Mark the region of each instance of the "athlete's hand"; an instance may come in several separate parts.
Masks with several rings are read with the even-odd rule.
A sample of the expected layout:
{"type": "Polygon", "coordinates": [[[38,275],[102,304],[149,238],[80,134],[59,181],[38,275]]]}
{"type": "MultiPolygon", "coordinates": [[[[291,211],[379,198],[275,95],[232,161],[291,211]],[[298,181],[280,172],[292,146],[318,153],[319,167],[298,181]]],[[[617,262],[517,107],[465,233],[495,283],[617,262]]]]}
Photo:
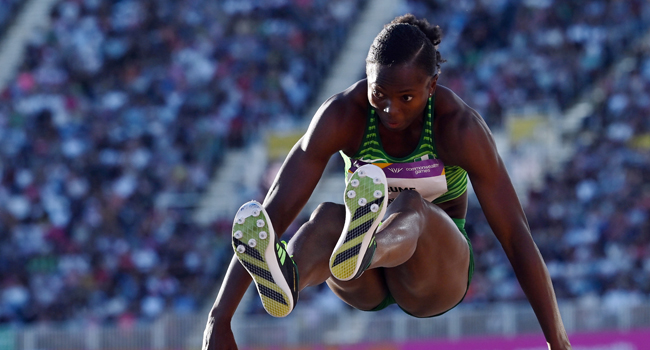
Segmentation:
{"type": "Polygon", "coordinates": [[[231,327],[229,322],[220,322],[216,320],[214,316],[210,315],[207,322],[203,335],[202,350],[238,350],[231,327]]]}

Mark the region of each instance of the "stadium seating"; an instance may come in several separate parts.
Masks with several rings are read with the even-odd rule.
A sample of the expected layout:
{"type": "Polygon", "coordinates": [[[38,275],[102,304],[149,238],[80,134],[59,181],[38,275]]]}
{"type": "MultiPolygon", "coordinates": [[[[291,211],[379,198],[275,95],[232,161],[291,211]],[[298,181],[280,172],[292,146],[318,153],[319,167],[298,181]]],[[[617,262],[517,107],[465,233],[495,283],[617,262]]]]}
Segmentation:
{"type": "Polygon", "coordinates": [[[24,1],[18,0],[0,0],[0,38],[2,35],[11,24],[24,3],[24,1]]]}
{"type": "Polygon", "coordinates": [[[128,324],[154,319],[164,311],[193,312],[210,296],[230,256],[226,233],[231,229],[217,222],[213,227],[198,227],[189,218],[187,207],[166,205],[160,198],[193,199],[203,193],[226,149],[245,145],[248,137],[280,116],[298,118],[323,77],[355,17],[360,1],[176,1],[86,1],[62,0],[53,7],[51,29],[34,36],[15,78],[0,96],[0,310],[0,323],[26,323],[54,321],[128,324]]]}

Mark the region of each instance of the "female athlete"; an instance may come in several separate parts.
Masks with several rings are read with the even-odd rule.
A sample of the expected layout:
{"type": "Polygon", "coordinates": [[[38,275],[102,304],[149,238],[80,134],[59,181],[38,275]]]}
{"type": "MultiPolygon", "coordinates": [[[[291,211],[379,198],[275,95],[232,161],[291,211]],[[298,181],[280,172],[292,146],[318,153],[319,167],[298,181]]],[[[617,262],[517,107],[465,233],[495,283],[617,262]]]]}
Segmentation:
{"type": "Polygon", "coordinates": [[[371,45],[366,61],[366,78],[324,102],[313,118],[307,131],[289,153],[263,203],[252,201],[243,205],[237,213],[233,225],[233,246],[235,254],[209,317],[204,334],[203,349],[236,349],[230,321],[252,278],[265,308],[273,316],[286,316],[294,307],[301,289],[326,282],[333,292],[345,302],[359,310],[374,311],[395,303],[405,312],[415,317],[429,317],[443,314],[461,302],[467,291],[473,272],[473,253],[464,226],[468,202],[467,183],[469,178],[491,227],[500,242],[537,317],[550,349],[570,349],[547,268],[532,238],[526,218],[489,130],[480,116],[449,89],[437,84],[442,58],[436,48],[441,39],[441,29],[409,14],[395,19],[380,32],[371,45]],[[286,245],[277,240],[297,216],[313,192],[331,156],[339,151],[346,162],[347,174],[344,204],[322,203],[286,245]]]}

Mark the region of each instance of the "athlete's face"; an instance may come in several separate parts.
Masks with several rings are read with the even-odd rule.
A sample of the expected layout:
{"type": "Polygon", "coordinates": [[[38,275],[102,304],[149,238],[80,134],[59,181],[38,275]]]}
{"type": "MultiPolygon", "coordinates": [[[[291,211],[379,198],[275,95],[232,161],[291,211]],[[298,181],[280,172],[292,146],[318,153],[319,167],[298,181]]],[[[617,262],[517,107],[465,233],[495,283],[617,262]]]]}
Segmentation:
{"type": "Polygon", "coordinates": [[[426,107],[428,99],[435,91],[437,79],[437,75],[431,76],[425,73],[421,68],[408,64],[403,64],[391,67],[377,64],[369,64],[367,68],[368,98],[371,105],[376,109],[381,123],[388,129],[392,131],[403,131],[416,120],[421,118],[426,107]]]}

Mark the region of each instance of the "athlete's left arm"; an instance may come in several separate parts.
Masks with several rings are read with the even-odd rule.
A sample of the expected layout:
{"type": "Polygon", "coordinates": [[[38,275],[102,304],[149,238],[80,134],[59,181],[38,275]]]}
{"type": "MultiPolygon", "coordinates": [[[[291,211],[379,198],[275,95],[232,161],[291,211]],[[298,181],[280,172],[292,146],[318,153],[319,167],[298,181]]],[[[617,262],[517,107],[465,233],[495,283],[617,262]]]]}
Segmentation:
{"type": "Polygon", "coordinates": [[[455,116],[448,118],[449,122],[444,124],[445,134],[439,142],[443,157],[452,160],[453,165],[459,165],[467,171],[473,187],[490,226],[503,247],[520,284],[528,299],[539,321],[550,349],[567,349],[571,348],[559,311],[550,276],[540,253],[531,235],[528,223],[505,166],[498,152],[490,130],[478,113],[468,107],[461,101],[457,101],[455,116]]]}

